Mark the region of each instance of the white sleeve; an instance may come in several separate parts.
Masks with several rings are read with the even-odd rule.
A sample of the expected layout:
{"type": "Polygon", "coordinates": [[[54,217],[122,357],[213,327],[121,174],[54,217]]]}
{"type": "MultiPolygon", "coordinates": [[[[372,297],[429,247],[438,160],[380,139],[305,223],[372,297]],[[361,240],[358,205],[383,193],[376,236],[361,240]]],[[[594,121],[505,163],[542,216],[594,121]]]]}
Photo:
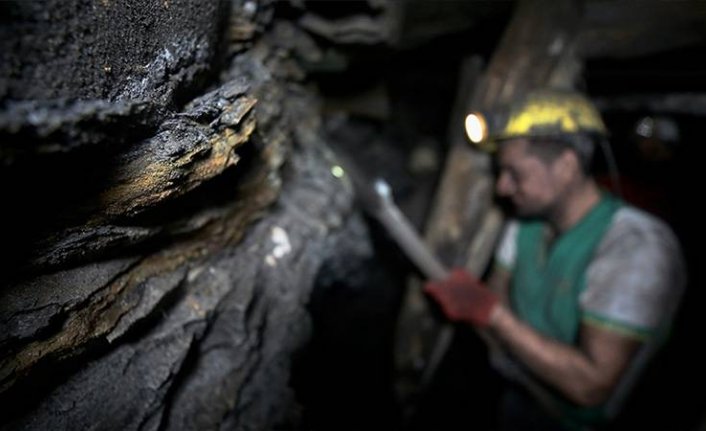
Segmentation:
{"type": "Polygon", "coordinates": [[[596,254],[587,271],[587,286],[580,299],[582,308],[589,318],[593,317],[608,324],[649,331],[657,329],[671,320],[681,298],[685,285],[685,269],[679,244],[670,229],[661,221],[641,211],[628,207],[617,212],[613,223],[598,247],[596,254]]]}
{"type": "Polygon", "coordinates": [[[503,232],[499,243],[495,253],[495,264],[500,266],[507,270],[512,270],[515,264],[517,252],[517,238],[519,227],[517,220],[512,220],[507,223],[503,232]]]}

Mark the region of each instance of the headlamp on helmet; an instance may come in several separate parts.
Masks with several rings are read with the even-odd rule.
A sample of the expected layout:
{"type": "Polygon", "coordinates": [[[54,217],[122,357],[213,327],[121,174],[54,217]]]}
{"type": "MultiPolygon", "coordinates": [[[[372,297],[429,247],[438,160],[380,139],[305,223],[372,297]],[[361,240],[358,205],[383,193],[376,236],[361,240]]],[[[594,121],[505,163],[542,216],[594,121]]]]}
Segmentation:
{"type": "Polygon", "coordinates": [[[600,136],[607,136],[607,130],[598,111],[590,101],[579,93],[569,91],[552,89],[541,89],[533,91],[510,105],[507,110],[500,109],[489,112],[474,111],[468,114],[465,120],[466,134],[471,142],[486,151],[495,151],[497,141],[516,138],[550,138],[579,133],[600,136]]]}

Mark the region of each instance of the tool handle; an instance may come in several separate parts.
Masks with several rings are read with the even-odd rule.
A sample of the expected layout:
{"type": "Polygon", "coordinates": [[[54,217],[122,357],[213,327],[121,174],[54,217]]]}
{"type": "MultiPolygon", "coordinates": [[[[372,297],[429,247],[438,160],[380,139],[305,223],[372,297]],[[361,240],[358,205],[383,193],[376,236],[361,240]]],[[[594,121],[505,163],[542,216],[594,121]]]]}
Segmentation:
{"type": "Polygon", "coordinates": [[[426,278],[434,280],[442,280],[448,275],[448,271],[423,241],[409,221],[401,212],[398,207],[390,201],[386,199],[385,204],[380,207],[377,214],[378,221],[384,225],[387,231],[399,245],[402,250],[408,257],[425,276],[426,278]]]}

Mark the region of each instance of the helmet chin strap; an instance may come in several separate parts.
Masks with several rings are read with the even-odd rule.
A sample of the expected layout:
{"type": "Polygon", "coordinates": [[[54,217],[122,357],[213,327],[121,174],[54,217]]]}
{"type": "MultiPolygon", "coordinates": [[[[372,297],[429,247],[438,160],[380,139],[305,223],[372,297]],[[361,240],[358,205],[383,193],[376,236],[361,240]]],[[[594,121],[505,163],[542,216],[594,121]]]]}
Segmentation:
{"type": "Polygon", "coordinates": [[[618,197],[623,198],[622,189],[620,183],[618,166],[611,147],[606,139],[599,139],[598,142],[606,162],[611,180],[615,193],[618,197]]]}

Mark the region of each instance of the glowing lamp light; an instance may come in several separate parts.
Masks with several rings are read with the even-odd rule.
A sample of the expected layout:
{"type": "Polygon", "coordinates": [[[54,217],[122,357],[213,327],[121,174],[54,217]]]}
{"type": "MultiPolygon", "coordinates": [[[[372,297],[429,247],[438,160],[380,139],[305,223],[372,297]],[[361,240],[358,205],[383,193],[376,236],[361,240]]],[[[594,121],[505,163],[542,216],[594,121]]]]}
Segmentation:
{"type": "Polygon", "coordinates": [[[465,119],[465,131],[470,141],[475,144],[483,142],[488,136],[488,128],[487,123],[483,115],[477,112],[470,112],[465,119]]]}

